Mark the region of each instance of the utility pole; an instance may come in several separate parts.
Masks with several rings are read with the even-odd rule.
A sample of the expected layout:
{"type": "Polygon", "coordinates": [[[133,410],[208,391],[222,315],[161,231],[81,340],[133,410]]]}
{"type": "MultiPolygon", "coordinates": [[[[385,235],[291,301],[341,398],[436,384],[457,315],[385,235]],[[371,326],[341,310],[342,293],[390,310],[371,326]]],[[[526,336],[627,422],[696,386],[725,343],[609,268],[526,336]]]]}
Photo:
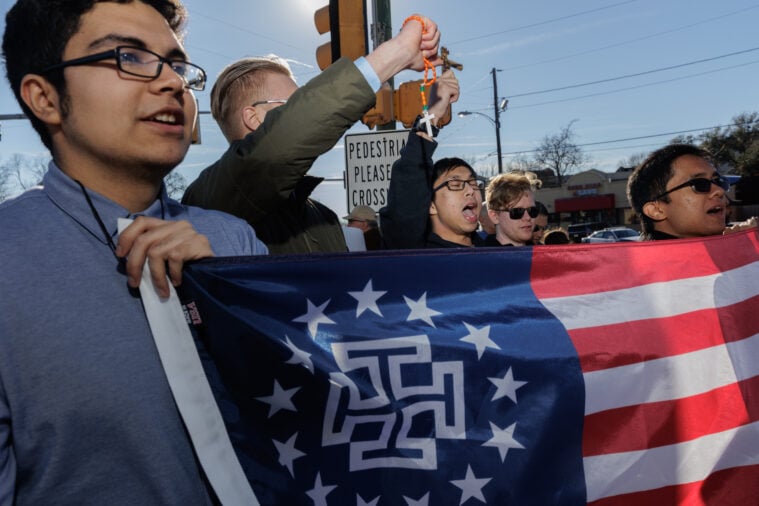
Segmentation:
{"type": "MultiPolygon", "coordinates": [[[[392,29],[390,0],[372,0],[372,23],[371,36],[373,44],[373,49],[375,49],[384,42],[392,38],[392,29]]],[[[382,125],[377,125],[376,130],[381,131],[395,130],[396,126],[395,120],[382,125]]],[[[394,79],[390,78],[388,81],[391,91],[394,90],[394,79]]]]}
{"type": "Polygon", "coordinates": [[[501,143],[500,134],[500,119],[501,107],[499,106],[498,99],[496,72],[500,71],[500,69],[492,68],[493,92],[494,99],[493,99],[496,140],[498,163],[498,173],[501,174],[503,168],[501,143]]]}

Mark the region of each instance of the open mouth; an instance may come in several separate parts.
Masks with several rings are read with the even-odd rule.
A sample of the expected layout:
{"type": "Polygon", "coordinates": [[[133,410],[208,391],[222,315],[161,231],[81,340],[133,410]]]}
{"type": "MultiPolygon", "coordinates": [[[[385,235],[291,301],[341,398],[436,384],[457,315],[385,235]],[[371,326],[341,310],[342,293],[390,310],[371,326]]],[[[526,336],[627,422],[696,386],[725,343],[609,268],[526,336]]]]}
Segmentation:
{"type": "Polygon", "coordinates": [[[149,119],[151,120],[160,123],[171,125],[177,125],[181,124],[181,122],[177,115],[170,113],[159,113],[149,119]]]}
{"type": "Polygon", "coordinates": [[[707,214],[721,214],[725,209],[723,206],[719,205],[711,208],[707,210],[707,214]]]}
{"type": "Polygon", "coordinates": [[[462,213],[466,220],[470,222],[476,222],[478,218],[477,214],[477,207],[476,203],[472,202],[473,203],[469,203],[463,208],[462,213]]]}

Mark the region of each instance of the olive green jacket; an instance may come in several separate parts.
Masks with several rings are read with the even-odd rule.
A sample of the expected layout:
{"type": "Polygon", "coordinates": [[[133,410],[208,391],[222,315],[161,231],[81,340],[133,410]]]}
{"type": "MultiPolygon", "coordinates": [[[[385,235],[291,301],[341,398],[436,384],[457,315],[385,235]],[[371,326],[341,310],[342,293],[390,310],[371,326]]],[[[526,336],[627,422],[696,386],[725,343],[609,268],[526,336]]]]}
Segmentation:
{"type": "Polygon", "coordinates": [[[316,158],[333,147],[341,136],[375,104],[375,94],[357,67],[348,59],[340,59],[295,92],[285,104],[268,112],[262,125],[243,139],[234,142],[219,160],[204,170],[185,192],[181,203],[227,212],[242,218],[252,225],[258,236],[268,247],[271,254],[348,251],[339,218],[327,207],[309,198],[312,191],[323,179],[306,175],[316,158]]]}

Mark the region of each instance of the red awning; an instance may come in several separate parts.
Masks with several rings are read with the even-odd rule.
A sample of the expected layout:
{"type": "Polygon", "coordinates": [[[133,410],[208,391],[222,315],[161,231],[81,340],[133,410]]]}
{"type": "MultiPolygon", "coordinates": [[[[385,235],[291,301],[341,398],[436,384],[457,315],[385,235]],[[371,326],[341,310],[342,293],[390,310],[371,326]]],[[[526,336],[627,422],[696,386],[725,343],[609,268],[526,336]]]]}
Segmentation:
{"type": "Polygon", "coordinates": [[[615,194],[605,194],[603,195],[594,195],[570,198],[555,199],[555,212],[565,212],[586,211],[604,209],[613,209],[615,206],[615,194]]]}

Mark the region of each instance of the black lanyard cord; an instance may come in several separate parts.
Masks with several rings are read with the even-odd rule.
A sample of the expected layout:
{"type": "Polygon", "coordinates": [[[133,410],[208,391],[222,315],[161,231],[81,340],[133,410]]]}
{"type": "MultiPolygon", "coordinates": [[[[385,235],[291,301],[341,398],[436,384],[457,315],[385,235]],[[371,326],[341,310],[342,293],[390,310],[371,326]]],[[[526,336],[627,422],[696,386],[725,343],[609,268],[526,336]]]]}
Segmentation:
{"type": "MultiPolygon", "coordinates": [[[[116,246],[113,240],[111,235],[107,229],[83,184],[79,180],[74,180],[80,187],[85,198],[90,208],[92,214],[99,226],[106,240],[108,245],[112,251],[115,257],[116,255],[116,246]]],[[[117,256],[116,259],[123,260],[117,256]]]]}
{"type": "MultiPolygon", "coordinates": [[[[86,200],[93,216],[97,222],[105,238],[108,245],[118,260],[121,262],[125,259],[116,256],[116,246],[112,238],[112,237],[99,214],[86,189],[80,181],[73,180],[79,185],[86,200]]],[[[165,219],[165,211],[163,199],[160,199],[161,213],[161,219],[165,219]]]]}

